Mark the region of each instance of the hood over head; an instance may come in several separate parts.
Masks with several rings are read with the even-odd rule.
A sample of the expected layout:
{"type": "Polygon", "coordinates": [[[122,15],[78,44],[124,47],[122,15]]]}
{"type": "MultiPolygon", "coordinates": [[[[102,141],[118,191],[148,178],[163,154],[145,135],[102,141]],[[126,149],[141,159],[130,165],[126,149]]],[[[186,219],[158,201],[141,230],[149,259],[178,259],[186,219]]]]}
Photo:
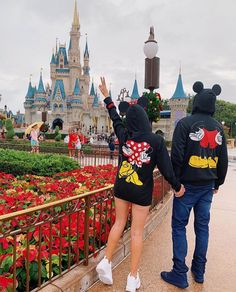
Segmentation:
{"type": "Polygon", "coordinates": [[[143,108],[140,105],[136,104],[134,105],[133,105],[127,110],[126,117],[126,126],[128,130],[132,135],[132,136],[136,136],[140,134],[146,133],[150,133],[151,131],[151,126],[147,114],[143,108]]]}
{"type": "Polygon", "coordinates": [[[211,115],[213,115],[215,111],[216,96],[220,94],[221,92],[221,87],[217,84],[212,87],[212,89],[204,89],[203,83],[199,81],[196,81],[193,86],[193,91],[197,93],[194,98],[193,103],[192,114],[199,113],[203,113],[211,115]]]}

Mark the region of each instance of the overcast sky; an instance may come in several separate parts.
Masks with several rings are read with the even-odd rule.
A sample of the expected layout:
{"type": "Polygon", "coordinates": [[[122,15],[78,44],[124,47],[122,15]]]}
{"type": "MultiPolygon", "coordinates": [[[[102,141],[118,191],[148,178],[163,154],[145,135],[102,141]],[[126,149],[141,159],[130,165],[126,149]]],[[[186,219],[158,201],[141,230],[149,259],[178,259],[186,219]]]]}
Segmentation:
{"type": "MultiPolygon", "coordinates": [[[[159,45],[158,55],[161,60],[161,76],[159,92],[165,98],[170,98],[175,90],[179,69],[179,65],[181,60],[183,82],[186,93],[192,93],[192,84],[197,80],[201,80],[208,87],[218,82],[222,87],[222,93],[219,98],[236,102],[236,0],[78,0],[78,5],[81,29],[80,50],[84,50],[86,32],[88,36],[90,54],[91,75],[98,86],[99,75],[104,75],[112,86],[113,97],[116,98],[121,88],[125,87],[131,91],[136,72],[140,94],[143,90],[144,61],[143,44],[147,40],[151,24],[155,27],[155,35],[159,45]]],[[[63,43],[69,43],[69,33],[72,21],[74,5],[74,0],[0,0],[0,93],[2,97],[0,108],[7,104],[14,112],[19,109],[22,111],[30,74],[33,74],[32,82],[38,84],[40,68],[43,67],[43,79],[45,83],[50,82],[49,69],[50,60],[56,37],[63,43]]]]}

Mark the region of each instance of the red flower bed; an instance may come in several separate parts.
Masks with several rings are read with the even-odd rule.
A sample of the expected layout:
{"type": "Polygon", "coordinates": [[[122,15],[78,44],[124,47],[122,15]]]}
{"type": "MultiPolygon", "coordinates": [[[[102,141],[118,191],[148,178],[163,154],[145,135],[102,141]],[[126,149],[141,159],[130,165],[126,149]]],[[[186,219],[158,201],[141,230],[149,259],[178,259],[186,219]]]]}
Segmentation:
{"type": "MultiPolygon", "coordinates": [[[[38,279],[38,262],[41,261],[41,279],[43,283],[50,278],[49,271],[49,261],[51,253],[52,264],[51,277],[58,275],[60,266],[64,271],[68,266],[68,261],[72,266],[78,259],[83,259],[84,255],[84,235],[85,213],[82,209],[79,214],[74,212],[72,215],[64,215],[61,220],[57,219],[52,222],[41,225],[41,231],[38,226],[29,229],[28,232],[21,232],[16,235],[16,255],[17,291],[25,291],[26,279],[26,260],[28,256],[30,264],[30,289],[36,288],[38,279]],[[27,253],[27,242],[30,244],[27,253]],[[61,263],[58,261],[61,255],[61,263]]],[[[114,182],[117,169],[111,165],[106,166],[88,167],[64,173],[58,174],[52,177],[42,177],[31,175],[27,175],[17,178],[8,174],[0,173],[0,215],[6,214],[31,207],[40,205],[84,193],[84,192],[101,188],[114,182]]],[[[111,198],[90,209],[88,226],[89,230],[89,252],[92,253],[96,252],[100,245],[105,243],[111,226],[115,219],[114,208],[111,198]]],[[[0,237],[0,291],[11,291],[13,284],[13,254],[14,236],[0,237]]],[[[23,226],[28,219],[27,216],[21,216],[8,222],[12,230],[16,230],[23,226]]],[[[61,207],[54,207],[55,212],[63,213],[61,207]]]]}

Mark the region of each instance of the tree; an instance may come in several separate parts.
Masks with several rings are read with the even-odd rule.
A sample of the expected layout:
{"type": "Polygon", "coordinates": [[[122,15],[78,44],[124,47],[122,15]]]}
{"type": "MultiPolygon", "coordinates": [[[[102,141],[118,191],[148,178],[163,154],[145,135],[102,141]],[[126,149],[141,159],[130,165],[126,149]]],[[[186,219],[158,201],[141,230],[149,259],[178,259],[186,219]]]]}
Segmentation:
{"type": "MultiPolygon", "coordinates": [[[[222,100],[218,100],[217,98],[216,103],[216,110],[214,116],[214,117],[217,121],[221,123],[224,122],[225,128],[227,129],[228,133],[226,132],[227,135],[231,137],[236,137],[236,104],[234,103],[229,102],[222,100]]],[[[188,106],[187,112],[190,113],[192,112],[192,108],[193,98],[191,98],[188,106]]]]}
{"type": "Polygon", "coordinates": [[[159,93],[151,92],[148,93],[146,92],[142,95],[148,99],[147,114],[151,123],[153,122],[157,122],[160,118],[160,110],[162,110],[162,102],[161,97],[159,93]]]}
{"type": "Polygon", "coordinates": [[[7,131],[6,135],[6,139],[10,140],[13,139],[13,138],[15,134],[13,126],[12,121],[11,119],[6,119],[5,123],[5,127],[7,131]]]}
{"type": "Polygon", "coordinates": [[[59,126],[56,126],[55,129],[55,141],[61,141],[62,137],[61,133],[59,132],[60,130],[59,126]]]}

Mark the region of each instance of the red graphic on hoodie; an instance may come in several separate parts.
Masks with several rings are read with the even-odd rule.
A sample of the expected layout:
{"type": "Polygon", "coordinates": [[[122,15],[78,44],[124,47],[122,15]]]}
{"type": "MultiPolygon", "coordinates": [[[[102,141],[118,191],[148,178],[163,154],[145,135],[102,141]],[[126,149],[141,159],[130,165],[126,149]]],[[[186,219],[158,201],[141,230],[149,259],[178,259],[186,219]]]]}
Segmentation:
{"type": "Polygon", "coordinates": [[[190,133],[189,136],[191,140],[196,141],[200,141],[200,145],[202,148],[206,148],[215,149],[217,146],[222,144],[222,137],[221,133],[217,130],[210,131],[204,128],[199,128],[199,130],[194,133],[190,133]]]}

